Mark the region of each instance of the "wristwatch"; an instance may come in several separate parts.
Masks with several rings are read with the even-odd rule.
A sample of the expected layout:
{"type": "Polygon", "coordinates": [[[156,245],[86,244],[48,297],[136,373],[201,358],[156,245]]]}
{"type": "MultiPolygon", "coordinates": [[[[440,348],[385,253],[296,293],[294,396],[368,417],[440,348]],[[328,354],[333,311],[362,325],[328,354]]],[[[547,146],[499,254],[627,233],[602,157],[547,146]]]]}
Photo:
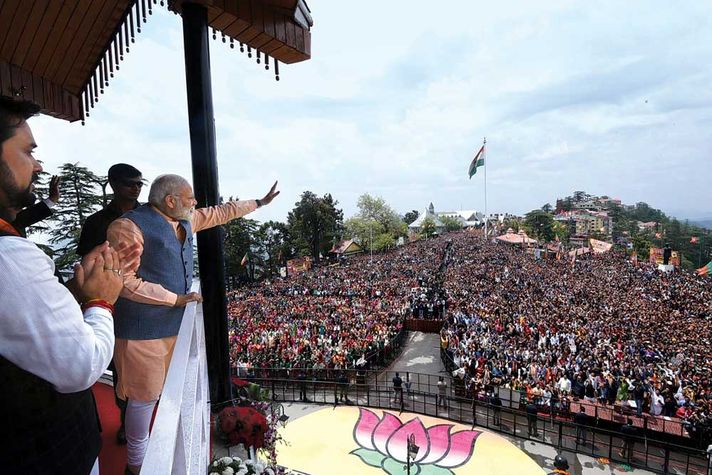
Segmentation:
{"type": "Polygon", "coordinates": [[[256,201],[257,208],[260,208],[263,204],[260,199],[256,199],[255,201],[256,201]]]}

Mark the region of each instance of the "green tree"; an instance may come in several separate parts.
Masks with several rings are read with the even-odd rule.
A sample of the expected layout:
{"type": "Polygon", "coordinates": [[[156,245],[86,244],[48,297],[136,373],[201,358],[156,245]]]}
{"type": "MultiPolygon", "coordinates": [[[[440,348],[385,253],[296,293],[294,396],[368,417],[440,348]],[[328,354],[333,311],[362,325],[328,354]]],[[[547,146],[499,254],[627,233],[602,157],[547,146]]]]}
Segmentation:
{"type": "Polygon", "coordinates": [[[639,260],[643,261],[647,261],[649,257],[650,253],[650,248],[652,247],[652,243],[647,238],[642,235],[634,236],[632,240],[633,245],[633,249],[636,253],[639,260]]]}
{"type": "Polygon", "coordinates": [[[437,234],[436,223],[432,218],[428,217],[423,221],[421,228],[421,232],[420,233],[422,237],[428,238],[433,236],[437,234]]]}
{"type": "Polygon", "coordinates": [[[541,241],[548,242],[554,238],[554,220],[551,214],[545,212],[539,209],[528,212],[525,218],[525,227],[530,235],[535,236],[541,241]]]}
{"type": "Polygon", "coordinates": [[[379,223],[384,232],[389,233],[397,238],[407,234],[407,226],[396,212],[387,204],[383,198],[379,197],[374,197],[368,194],[364,194],[359,197],[358,204],[359,211],[358,216],[365,218],[372,219],[379,223]]]}
{"type": "Polygon", "coordinates": [[[256,235],[257,247],[260,255],[264,256],[264,270],[266,275],[273,275],[278,273],[278,270],[286,260],[293,257],[293,251],[289,244],[289,234],[287,224],[275,221],[269,221],[260,225],[256,235]]]}
{"type": "Polygon", "coordinates": [[[573,201],[571,197],[567,197],[563,199],[557,199],[556,204],[556,210],[555,208],[556,213],[559,213],[565,211],[571,211],[573,208],[573,201]]]}
{"type": "Polygon", "coordinates": [[[89,169],[78,164],[65,163],[60,168],[60,193],[63,199],[54,207],[51,219],[55,224],[50,231],[50,242],[54,250],[55,259],[58,269],[65,270],[78,260],[76,252],[78,242],[82,227],[87,217],[95,212],[101,207],[102,199],[98,193],[99,189],[99,178],[89,169]]]}
{"type": "Polygon", "coordinates": [[[511,228],[513,232],[517,233],[519,231],[521,224],[519,218],[509,218],[509,217],[504,219],[502,226],[503,227],[505,231],[511,228]]]}
{"type": "Polygon", "coordinates": [[[380,233],[374,241],[373,246],[375,251],[385,251],[394,248],[396,244],[396,239],[389,233],[380,233]]]}
{"type": "Polygon", "coordinates": [[[550,203],[545,203],[541,208],[541,210],[549,214],[553,214],[554,213],[554,209],[551,205],[550,203]]]}
{"type": "Polygon", "coordinates": [[[584,191],[574,191],[573,196],[572,198],[574,202],[578,203],[589,200],[592,196],[590,195],[584,191]]]}
{"type": "Polygon", "coordinates": [[[416,210],[412,210],[408,212],[403,216],[403,221],[408,225],[412,224],[419,216],[419,212],[416,210]]]}
{"type": "Polygon", "coordinates": [[[553,226],[553,230],[555,237],[558,237],[559,241],[564,243],[568,243],[570,238],[570,233],[568,225],[566,223],[558,221],[554,221],[553,226]]]}
{"type": "Polygon", "coordinates": [[[450,232],[462,230],[463,228],[462,222],[458,219],[454,217],[447,216],[443,216],[439,218],[441,222],[444,226],[446,232],[450,232]]]}
{"type": "Polygon", "coordinates": [[[383,234],[388,234],[381,224],[377,220],[357,215],[346,220],[344,224],[345,230],[345,237],[353,239],[359,243],[365,250],[379,250],[376,245],[379,236],[383,234]]]}
{"type": "Polygon", "coordinates": [[[367,250],[383,250],[392,247],[397,239],[407,235],[407,225],[400,217],[382,198],[364,194],[358,199],[358,213],[345,222],[346,236],[355,239],[367,250]]]}
{"type": "Polygon", "coordinates": [[[242,217],[231,221],[221,226],[224,232],[223,251],[226,275],[234,279],[245,280],[251,278],[251,272],[252,266],[260,266],[262,262],[262,257],[257,250],[257,239],[256,235],[259,227],[258,221],[242,217]],[[247,254],[250,261],[249,265],[242,265],[242,259],[247,254]]]}
{"type": "Polygon", "coordinates": [[[337,207],[338,203],[329,193],[320,197],[309,191],[304,191],[293,210],[289,212],[287,223],[291,246],[299,255],[310,256],[318,263],[322,256],[326,256],[329,250],[337,239],[342,234],[343,226],[343,211],[337,207]]]}

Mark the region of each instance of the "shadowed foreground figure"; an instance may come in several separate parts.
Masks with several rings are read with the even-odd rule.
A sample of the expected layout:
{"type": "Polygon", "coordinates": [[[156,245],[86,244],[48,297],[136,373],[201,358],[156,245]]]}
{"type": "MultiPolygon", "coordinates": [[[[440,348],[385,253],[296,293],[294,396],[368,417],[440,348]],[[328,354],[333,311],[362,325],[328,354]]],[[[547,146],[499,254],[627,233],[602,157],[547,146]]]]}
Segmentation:
{"type": "MultiPolygon", "coordinates": [[[[107,230],[110,224],[125,213],[138,207],[138,201],[144,182],[141,172],[129,164],[120,163],[111,166],[108,171],[108,181],[113,193],[113,199],[105,208],[89,216],[83,224],[77,250],[78,256],[84,256],[95,246],[106,241],[107,230]]],[[[126,402],[118,397],[117,391],[118,383],[118,375],[113,360],[109,366],[113,376],[115,403],[120,411],[120,418],[121,424],[116,436],[117,444],[126,445],[125,428],[125,418],[126,402]]]]}
{"type": "Polygon", "coordinates": [[[54,263],[34,244],[23,237],[11,224],[19,211],[34,203],[33,184],[42,168],[33,155],[36,144],[27,120],[39,112],[39,107],[29,102],[0,97],[0,300],[0,378],[4,387],[0,393],[0,424],[3,434],[0,450],[0,472],[5,473],[52,473],[72,475],[98,474],[98,455],[101,443],[95,402],[90,388],[102,374],[109,362],[114,344],[112,312],[122,286],[122,273],[134,270],[138,255],[137,248],[127,248],[119,252],[105,243],[91,251],[75,268],[75,277],[69,284],[75,296],[54,277],[54,263]],[[74,296],[83,302],[81,308],[74,296]]]}

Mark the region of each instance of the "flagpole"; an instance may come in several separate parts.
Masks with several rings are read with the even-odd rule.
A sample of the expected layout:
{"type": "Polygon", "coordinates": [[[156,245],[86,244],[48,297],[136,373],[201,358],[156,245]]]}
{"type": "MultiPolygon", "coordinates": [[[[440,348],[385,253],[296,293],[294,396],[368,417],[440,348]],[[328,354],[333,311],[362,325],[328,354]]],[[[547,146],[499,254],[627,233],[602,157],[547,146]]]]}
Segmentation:
{"type": "Polygon", "coordinates": [[[484,167],[484,197],[485,219],[485,240],[487,240],[488,232],[488,225],[487,202],[487,166],[486,143],[486,136],[483,143],[484,167]]]}

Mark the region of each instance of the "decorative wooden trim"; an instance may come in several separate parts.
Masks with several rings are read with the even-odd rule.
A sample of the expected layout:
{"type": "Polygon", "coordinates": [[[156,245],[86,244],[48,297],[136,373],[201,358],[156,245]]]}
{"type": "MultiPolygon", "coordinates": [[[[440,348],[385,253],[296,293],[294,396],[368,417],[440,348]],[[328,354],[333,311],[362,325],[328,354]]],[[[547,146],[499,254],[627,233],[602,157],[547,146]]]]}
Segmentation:
{"type": "Polygon", "coordinates": [[[60,86],[44,78],[33,75],[31,72],[24,70],[19,67],[0,60],[0,94],[9,96],[20,97],[36,103],[41,107],[43,113],[58,118],[67,120],[71,122],[82,119],[82,107],[79,97],[71,94],[60,86]]]}

